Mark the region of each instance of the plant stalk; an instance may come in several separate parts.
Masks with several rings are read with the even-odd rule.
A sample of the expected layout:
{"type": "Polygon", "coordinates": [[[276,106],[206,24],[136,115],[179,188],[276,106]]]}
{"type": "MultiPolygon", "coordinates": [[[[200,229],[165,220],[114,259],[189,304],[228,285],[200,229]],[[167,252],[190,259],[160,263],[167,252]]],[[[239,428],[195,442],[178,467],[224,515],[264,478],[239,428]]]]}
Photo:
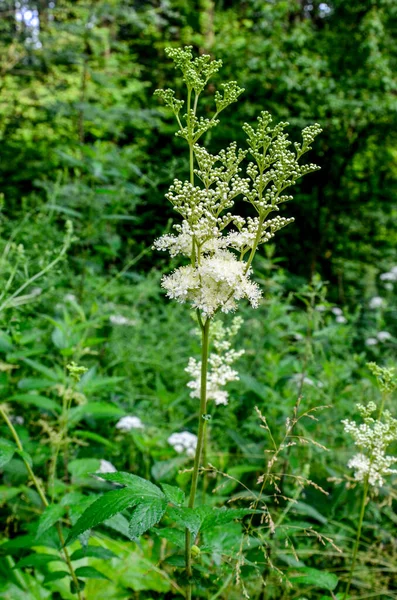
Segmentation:
{"type": "MultiPolygon", "coordinates": [[[[0,413],[8,427],[13,437],[18,448],[21,453],[21,457],[25,465],[31,480],[34,485],[43,504],[46,508],[50,505],[43,489],[39,481],[35,475],[28,461],[24,455],[24,450],[20,439],[4,407],[0,405],[0,413]]],[[[67,548],[65,546],[65,542],[60,523],[58,522],[56,526],[63,553],[72,579],[76,587],[78,600],[85,600],[79,589],[79,584],[73,568],[67,548]]]]}
{"type": "Polygon", "coordinates": [[[342,600],[346,600],[347,597],[350,590],[353,575],[356,564],[363,522],[367,500],[369,488],[369,482],[368,475],[365,481],[361,506],[358,526],[356,539],[354,547],[352,556],[352,560],[347,583],[344,595],[342,600]]]}
{"type": "MultiPolygon", "coordinates": [[[[199,471],[204,443],[206,424],[205,420],[207,399],[207,377],[209,349],[209,337],[210,319],[207,317],[202,329],[202,345],[201,368],[201,388],[199,414],[199,422],[197,442],[191,485],[188,507],[193,509],[194,507],[197,490],[199,471]]],[[[186,528],[185,537],[185,556],[186,572],[188,580],[186,594],[186,599],[191,600],[192,596],[192,585],[191,581],[192,573],[191,546],[192,542],[191,537],[191,532],[186,528]]]]}

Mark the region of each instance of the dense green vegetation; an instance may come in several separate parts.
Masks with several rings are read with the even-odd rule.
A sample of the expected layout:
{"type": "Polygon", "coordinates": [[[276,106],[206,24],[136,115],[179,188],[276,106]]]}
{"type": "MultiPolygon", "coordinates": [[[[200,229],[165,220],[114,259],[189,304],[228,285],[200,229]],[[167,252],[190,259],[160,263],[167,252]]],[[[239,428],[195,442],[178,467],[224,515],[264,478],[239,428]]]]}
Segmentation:
{"type": "MultiPolygon", "coordinates": [[[[236,364],[240,379],[229,386],[229,406],[209,406],[208,436],[197,503],[237,510],[202,522],[194,564],[195,598],[266,599],[397,598],[395,473],[369,495],[349,596],[345,594],[362,503],[363,488],[347,465],[355,452],[351,437],[344,430],[342,419],[360,420],[355,404],[379,403],[382,394],[366,365],[369,360],[392,368],[397,348],[396,120],[397,106],[396,58],[397,8],[392,0],[349,2],[234,0],[96,1],[1,0],[0,5],[0,191],[2,198],[0,229],[0,407],[0,597],[9,600],[77,598],[61,549],[59,529],[64,538],[91,501],[118,487],[92,474],[110,464],[160,485],[178,486],[188,496],[193,458],[167,442],[172,433],[197,431],[198,404],[189,395],[186,367],[190,356],[199,357],[200,346],[188,308],[166,300],[160,286],[161,276],[181,263],[152,250],[153,240],[172,227],[176,215],[163,196],[174,178],[189,179],[189,162],[183,140],[175,137],[172,112],[152,95],[156,88],[183,86],[164,49],[191,45],[199,54],[208,53],[223,61],[222,78],[216,75],[203,93],[203,109],[211,115],[214,91],[222,80],[236,80],[245,90],[241,100],[224,111],[220,125],[204,134],[205,146],[215,153],[235,139],[244,148],[243,122],[254,123],[261,109],[270,111],[275,122],[289,121],[292,140],[298,140],[301,129],[316,121],[323,129],[309,155],[322,169],[296,182],[293,202],[280,206],[280,215],[296,219],[255,257],[255,278],[265,293],[258,310],[242,307],[244,322],[234,345],[246,351],[236,364]],[[294,443],[280,448],[274,470],[269,472],[269,454],[283,444],[287,423],[297,418],[294,443]],[[141,419],[129,432],[116,427],[125,415],[141,419]],[[84,366],[88,371],[76,375],[70,363],[84,366]],[[55,512],[45,510],[41,488],[55,512]],[[251,508],[268,510],[268,514],[247,514],[251,508]],[[15,447],[12,427],[24,449],[15,447]]],[[[131,509],[95,528],[89,542],[96,550],[80,552],[89,539],[86,533],[68,547],[87,600],[165,599],[185,596],[183,523],[175,508],[148,534],[132,535],[127,522],[131,509]]],[[[383,395],[393,414],[393,395],[383,395]]]]}

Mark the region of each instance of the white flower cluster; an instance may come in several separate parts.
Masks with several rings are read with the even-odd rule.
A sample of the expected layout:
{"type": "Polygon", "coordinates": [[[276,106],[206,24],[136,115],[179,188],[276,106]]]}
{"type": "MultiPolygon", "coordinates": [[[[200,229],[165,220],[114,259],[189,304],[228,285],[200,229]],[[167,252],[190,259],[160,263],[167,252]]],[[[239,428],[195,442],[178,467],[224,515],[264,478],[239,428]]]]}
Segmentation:
{"type": "Polygon", "coordinates": [[[157,90],[157,94],[174,113],[179,127],[177,134],[188,142],[191,159],[190,182],[175,179],[166,197],[182,218],[182,223],[175,226],[177,235],[167,234],[155,241],[154,248],[169,252],[172,257],[182,255],[190,258],[190,265],[179,268],[161,280],[168,296],[182,303],[188,302],[207,317],[211,317],[219,310],[226,312],[235,311],[237,301],[247,298],[254,308],[258,305],[260,294],[258,286],[250,280],[251,264],[258,246],[270,240],[279,229],[291,223],[294,219],[278,216],[268,219],[271,212],[279,212],[279,205],[291,199],[291,195],[285,195],[284,190],[295,183],[298,178],[319,168],[312,164],[300,165],[299,161],[302,155],[311,149],[310,145],[321,130],[317,123],[302,130],[302,143],[294,143],[294,150],[290,149],[291,143],[284,131],[288,123],[280,123],[272,128],[270,114],[262,111],[255,127],[245,123],[243,128],[247,135],[248,150],[238,149],[234,142],[214,156],[196,142],[203,133],[217,124],[219,113],[237,99],[243,90],[233,81],[221,85],[224,93],[215,93],[216,112],[212,118],[197,116],[198,98],[210,76],[219,70],[221,63],[206,55],[194,58],[190,46],[183,49],[166,49],[168,55],[182,72],[182,77],[188,89],[186,114],[180,113],[184,102],[175,98],[174,90],[157,90]],[[245,218],[230,212],[238,195],[251,205],[257,215],[245,218]],[[253,160],[246,167],[246,177],[242,176],[242,164],[249,152],[253,160]],[[193,108],[191,102],[192,89],[196,94],[193,108]]]}
{"type": "Polygon", "coordinates": [[[369,308],[375,310],[383,307],[385,303],[383,298],[379,296],[373,296],[369,302],[369,308]]]}
{"type": "Polygon", "coordinates": [[[144,425],[139,417],[133,416],[128,415],[123,417],[117,422],[115,427],[121,431],[125,432],[129,432],[133,429],[144,429],[144,425]]]}
{"type": "Polygon", "coordinates": [[[171,434],[168,439],[168,443],[172,446],[177,453],[181,453],[185,452],[189,457],[193,457],[195,454],[197,443],[197,436],[187,431],[183,431],[183,432],[171,434]]]}
{"type": "Polygon", "coordinates": [[[104,459],[101,459],[99,469],[95,472],[98,473],[109,473],[116,472],[117,470],[115,466],[110,462],[104,459]]]}
{"type": "Polygon", "coordinates": [[[389,332],[385,331],[381,331],[376,334],[376,337],[370,337],[365,340],[365,344],[368,346],[374,346],[378,344],[378,342],[384,343],[387,342],[392,339],[392,335],[389,332]]]}
{"type": "Polygon", "coordinates": [[[211,318],[218,309],[225,313],[235,310],[237,301],[243,298],[247,298],[253,307],[257,307],[261,296],[261,292],[257,284],[251,281],[249,277],[251,270],[246,271],[244,262],[238,261],[235,255],[224,249],[211,256],[202,257],[201,263],[196,267],[190,265],[178,268],[172,274],[163,277],[162,286],[167,292],[167,296],[175,299],[181,303],[188,301],[195,307],[211,318]]]}
{"type": "Polygon", "coordinates": [[[136,325],[136,321],[131,320],[126,317],[122,315],[114,314],[109,317],[109,320],[112,325],[121,326],[131,326],[136,325]]]}
{"type": "MultiPolygon", "coordinates": [[[[210,353],[208,361],[207,388],[207,399],[214,401],[216,405],[227,405],[229,397],[228,392],[223,389],[226,384],[239,379],[237,371],[232,368],[233,363],[244,353],[244,350],[237,351],[232,348],[232,340],[240,329],[242,322],[241,317],[234,317],[231,327],[224,327],[220,321],[213,322],[213,329],[212,333],[215,352],[210,353]]],[[[191,357],[185,370],[193,379],[187,384],[191,390],[190,397],[199,399],[201,394],[201,362],[191,357]]]]}
{"type": "Polygon", "coordinates": [[[348,467],[355,469],[354,477],[358,481],[362,482],[368,479],[370,485],[376,487],[382,486],[384,482],[384,476],[393,473],[397,473],[397,470],[390,467],[397,462],[397,457],[386,455],[386,448],[392,441],[397,440],[397,420],[392,417],[389,411],[384,411],[383,416],[383,420],[374,419],[371,415],[376,411],[376,406],[374,402],[370,402],[366,407],[357,403],[356,407],[364,422],[359,425],[354,421],[346,420],[342,421],[345,432],[351,434],[354,440],[355,445],[359,447],[361,452],[354,456],[348,463],[348,467]]]}
{"type": "Polygon", "coordinates": [[[379,276],[381,281],[390,282],[397,282],[397,266],[395,266],[390,269],[390,271],[383,273],[379,276]]]}

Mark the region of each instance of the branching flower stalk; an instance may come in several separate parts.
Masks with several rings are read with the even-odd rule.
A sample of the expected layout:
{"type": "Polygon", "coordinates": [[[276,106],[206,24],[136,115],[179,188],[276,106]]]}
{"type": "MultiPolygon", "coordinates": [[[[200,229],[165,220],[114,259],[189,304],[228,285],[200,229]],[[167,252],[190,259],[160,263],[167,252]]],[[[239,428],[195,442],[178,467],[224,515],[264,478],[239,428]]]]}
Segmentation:
{"type": "MultiPolygon", "coordinates": [[[[183,220],[174,226],[178,235],[166,234],[154,242],[155,249],[169,252],[172,257],[182,255],[190,261],[162,279],[162,285],[168,296],[182,303],[189,303],[196,312],[201,331],[200,396],[198,438],[192,476],[189,507],[194,508],[206,428],[208,389],[208,366],[211,324],[216,314],[236,311],[239,300],[247,299],[254,308],[258,306],[261,295],[260,287],[251,279],[253,261],[259,246],[269,241],[279,229],[291,223],[294,219],[278,216],[268,219],[271,213],[280,211],[279,206],[293,197],[282,193],[300,177],[318,169],[315,164],[299,164],[302,155],[311,149],[310,145],[321,130],[317,123],[302,130],[302,142],[292,145],[284,131],[289,123],[280,123],[272,128],[270,113],[263,111],[258,118],[256,127],[244,123],[243,129],[247,135],[248,149],[239,149],[235,141],[217,154],[211,154],[199,141],[205,133],[217,125],[219,114],[238,99],[243,91],[234,80],[220,85],[223,91],[215,93],[215,111],[211,118],[198,116],[199,99],[211,77],[219,71],[222,63],[205,54],[194,58],[190,46],[183,49],[167,48],[166,52],[180,71],[187,90],[185,115],[181,112],[185,101],[177,99],[172,89],[156,90],[157,94],[174,114],[179,128],[176,134],[187,142],[189,150],[190,181],[175,180],[166,196],[183,220]],[[230,212],[237,197],[251,205],[253,216],[244,217],[230,212]],[[245,176],[241,175],[248,153],[252,159],[245,166],[245,176]]],[[[186,599],[192,598],[192,578],[191,533],[186,531],[185,559],[188,580],[186,599]]]]}
{"type": "Polygon", "coordinates": [[[357,409],[363,420],[363,424],[357,425],[355,421],[342,420],[346,432],[351,434],[355,444],[360,449],[360,453],[356,455],[349,461],[348,466],[355,469],[354,479],[363,484],[363,489],[356,537],[353,550],[346,588],[342,600],[348,598],[357,559],[366,507],[371,489],[376,493],[379,487],[383,485],[385,475],[397,473],[396,469],[390,467],[397,462],[397,458],[386,455],[386,448],[392,441],[397,440],[397,419],[393,418],[388,410],[384,410],[387,399],[397,387],[394,370],[378,366],[376,363],[368,363],[368,367],[376,378],[381,394],[381,402],[378,411],[374,402],[370,402],[367,406],[357,404],[357,409]],[[377,411],[376,419],[371,416],[377,411]]]}

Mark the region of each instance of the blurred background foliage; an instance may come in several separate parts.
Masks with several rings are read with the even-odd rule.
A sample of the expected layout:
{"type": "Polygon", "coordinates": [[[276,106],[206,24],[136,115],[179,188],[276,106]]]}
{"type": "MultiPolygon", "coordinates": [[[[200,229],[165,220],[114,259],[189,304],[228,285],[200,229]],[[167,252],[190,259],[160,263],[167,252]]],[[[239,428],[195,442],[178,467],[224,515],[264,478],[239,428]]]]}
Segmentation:
{"type": "MultiPolygon", "coordinates": [[[[79,237],[74,253],[76,261],[93,259],[92,268],[107,269],[119,265],[151,242],[172,212],[162,198],[172,176],[186,172],[186,158],[182,143],[169,137],[174,130],[170,116],[153,97],[153,91],[175,79],[175,74],[164,54],[165,46],[191,44],[200,52],[209,52],[225,62],[221,78],[236,79],[246,90],[240,103],[226,115],[208,143],[215,151],[235,138],[244,146],[241,124],[253,120],[261,109],[269,110],[276,120],[288,120],[295,130],[317,120],[325,130],[313,150],[322,170],[298,184],[295,200],[284,209],[298,220],[278,238],[279,253],[290,271],[306,278],[317,272],[332,282],[331,294],[335,300],[356,302],[378,271],[396,263],[396,112],[397,106],[396,61],[397,7],[392,0],[366,0],[356,3],[298,0],[196,1],[173,0],[133,1],[15,1],[2,0],[0,26],[0,125],[1,147],[0,187],[5,196],[5,214],[12,219],[33,210],[33,220],[52,213],[60,223],[65,215],[74,218],[79,237]]],[[[141,265],[159,264],[162,258],[151,256],[141,265]]]]}

